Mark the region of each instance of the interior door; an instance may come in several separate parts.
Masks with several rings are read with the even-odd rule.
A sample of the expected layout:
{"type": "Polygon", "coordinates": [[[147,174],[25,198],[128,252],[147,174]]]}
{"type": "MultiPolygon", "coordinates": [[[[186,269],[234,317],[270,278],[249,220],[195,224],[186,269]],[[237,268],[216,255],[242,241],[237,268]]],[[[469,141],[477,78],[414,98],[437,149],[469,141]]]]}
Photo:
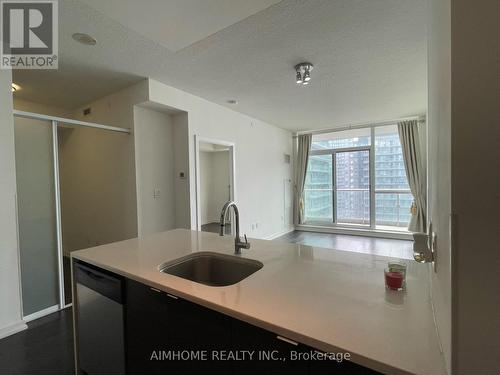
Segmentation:
{"type": "Polygon", "coordinates": [[[20,258],[23,312],[25,316],[59,305],[59,285],[56,208],[53,150],[52,125],[51,121],[14,117],[17,188],[20,258]]]}
{"type": "Polygon", "coordinates": [[[335,207],[335,223],[342,225],[357,225],[370,226],[370,152],[368,148],[367,150],[341,151],[335,152],[335,165],[334,169],[335,177],[335,195],[334,199],[335,207]]]}

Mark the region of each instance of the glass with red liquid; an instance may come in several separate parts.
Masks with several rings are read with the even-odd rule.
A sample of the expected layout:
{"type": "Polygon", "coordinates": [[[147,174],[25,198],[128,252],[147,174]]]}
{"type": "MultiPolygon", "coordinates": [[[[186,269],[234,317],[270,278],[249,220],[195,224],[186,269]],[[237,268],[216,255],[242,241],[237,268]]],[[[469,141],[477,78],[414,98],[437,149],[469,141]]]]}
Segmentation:
{"type": "Polygon", "coordinates": [[[397,291],[403,290],[404,282],[405,277],[404,272],[396,270],[386,268],[384,271],[385,281],[386,288],[393,290],[399,290],[397,291]]]}

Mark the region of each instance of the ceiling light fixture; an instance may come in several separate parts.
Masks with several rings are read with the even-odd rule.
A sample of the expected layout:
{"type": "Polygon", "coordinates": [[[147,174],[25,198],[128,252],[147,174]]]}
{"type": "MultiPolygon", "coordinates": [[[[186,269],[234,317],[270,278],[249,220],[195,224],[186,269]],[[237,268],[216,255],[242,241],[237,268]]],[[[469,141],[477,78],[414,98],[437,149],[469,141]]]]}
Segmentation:
{"type": "Polygon", "coordinates": [[[311,79],[310,72],[314,69],[313,64],[312,64],[308,62],[305,62],[295,65],[296,77],[296,83],[298,84],[307,85],[311,79]]]}
{"type": "Polygon", "coordinates": [[[97,42],[96,39],[89,35],[84,33],[74,33],[73,35],[72,33],[72,38],[76,41],[82,44],[92,46],[96,45],[97,42]]]}
{"type": "Polygon", "coordinates": [[[11,86],[11,90],[13,93],[21,89],[22,88],[18,85],[14,83],[12,83],[11,86]]]}

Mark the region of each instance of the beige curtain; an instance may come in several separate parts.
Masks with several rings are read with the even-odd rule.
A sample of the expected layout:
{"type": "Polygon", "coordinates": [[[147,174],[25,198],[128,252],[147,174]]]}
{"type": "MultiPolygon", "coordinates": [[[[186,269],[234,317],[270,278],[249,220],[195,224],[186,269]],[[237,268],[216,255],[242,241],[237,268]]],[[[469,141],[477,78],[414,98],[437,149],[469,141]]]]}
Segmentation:
{"type": "Polygon", "coordinates": [[[398,131],[403,154],[406,174],[411,192],[414,198],[414,202],[411,208],[412,215],[409,223],[408,230],[414,232],[426,232],[426,194],[425,179],[419,137],[418,120],[411,120],[398,123],[398,131]]]}
{"type": "Polygon", "coordinates": [[[304,134],[298,136],[298,141],[296,158],[295,165],[295,205],[297,216],[297,220],[298,224],[302,224],[304,220],[304,188],[307,170],[308,161],[312,140],[312,134],[304,134]]]}

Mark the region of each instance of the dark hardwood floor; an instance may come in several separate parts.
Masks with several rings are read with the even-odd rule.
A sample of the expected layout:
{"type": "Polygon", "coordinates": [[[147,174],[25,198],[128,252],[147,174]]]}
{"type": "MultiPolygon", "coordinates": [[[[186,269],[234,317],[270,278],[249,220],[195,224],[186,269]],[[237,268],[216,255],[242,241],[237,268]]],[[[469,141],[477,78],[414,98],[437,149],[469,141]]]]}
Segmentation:
{"type": "Polygon", "coordinates": [[[370,237],[338,234],[297,231],[293,231],[275,240],[333,249],[385,256],[406,259],[413,259],[413,251],[412,249],[413,241],[405,240],[389,239],[370,237]]]}
{"type": "Polygon", "coordinates": [[[0,340],[0,375],[74,375],[74,360],[72,314],[71,307],[61,311],[28,323],[28,329],[0,340]]]}

